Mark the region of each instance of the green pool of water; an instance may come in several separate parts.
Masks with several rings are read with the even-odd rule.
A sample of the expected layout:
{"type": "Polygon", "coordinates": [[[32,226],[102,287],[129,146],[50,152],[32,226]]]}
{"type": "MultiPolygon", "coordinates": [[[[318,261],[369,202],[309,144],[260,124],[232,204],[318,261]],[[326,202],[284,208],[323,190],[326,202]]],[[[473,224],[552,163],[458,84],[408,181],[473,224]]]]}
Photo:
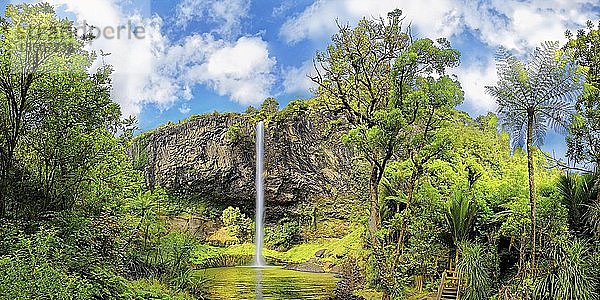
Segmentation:
{"type": "Polygon", "coordinates": [[[215,268],[198,271],[208,280],[207,285],[208,299],[275,299],[279,300],[288,299],[328,299],[332,294],[338,279],[331,274],[318,274],[301,272],[286,270],[280,267],[275,267],[259,269],[250,267],[233,267],[229,268],[215,268]]]}

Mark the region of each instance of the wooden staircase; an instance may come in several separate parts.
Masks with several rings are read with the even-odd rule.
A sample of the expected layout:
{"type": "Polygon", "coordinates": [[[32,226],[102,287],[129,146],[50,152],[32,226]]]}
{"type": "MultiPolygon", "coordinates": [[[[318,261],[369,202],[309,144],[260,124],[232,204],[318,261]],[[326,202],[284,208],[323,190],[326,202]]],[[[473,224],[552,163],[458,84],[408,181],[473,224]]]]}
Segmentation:
{"type": "Polygon", "coordinates": [[[454,270],[447,270],[444,271],[440,285],[438,289],[438,293],[436,299],[437,300],[460,300],[460,277],[458,272],[454,270]]]}

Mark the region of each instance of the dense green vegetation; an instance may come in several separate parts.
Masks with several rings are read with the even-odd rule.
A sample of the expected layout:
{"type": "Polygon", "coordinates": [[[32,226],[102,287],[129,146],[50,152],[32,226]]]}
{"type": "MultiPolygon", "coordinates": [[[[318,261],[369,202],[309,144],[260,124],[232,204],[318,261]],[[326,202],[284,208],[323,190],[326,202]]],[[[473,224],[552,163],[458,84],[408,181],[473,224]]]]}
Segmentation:
{"type": "Polygon", "coordinates": [[[598,200],[597,149],[598,92],[597,85],[598,30],[591,23],[564,46],[554,42],[543,43],[523,62],[502,48],[497,57],[499,82],[486,90],[499,104],[499,116],[490,115],[473,120],[452,108],[462,101],[461,85],[445,73],[458,64],[458,54],[446,40],[413,39],[401,29],[401,12],[389,13],[388,19],[363,20],[354,28],[342,26],[325,52],[317,54],[317,75],[312,78],[318,86],[318,99],[328,110],[342,114],[351,126],[343,141],[369,164],[369,215],[365,261],[367,284],[384,292],[384,298],[407,298],[422,288],[434,291],[442,269],[458,269],[464,298],[475,299],[494,297],[509,299],[592,299],[598,297],[597,256],[596,208],[598,200]],[[550,158],[535,147],[541,145],[549,126],[560,132],[569,132],[569,154],[575,161],[588,163],[585,169],[567,166],[550,158]]]}
{"type": "Polygon", "coordinates": [[[160,213],[157,204],[168,197],[159,190],[149,191],[145,190],[143,175],[134,169],[126,152],[134,124],[131,119],[121,120],[119,107],[110,100],[111,66],[105,66],[90,74],[87,70],[96,56],[84,50],[86,40],[76,36],[71,21],[57,19],[52,7],[46,4],[33,5],[9,5],[1,25],[0,86],[0,190],[0,293],[3,299],[44,299],[50,296],[59,299],[99,299],[169,297],[185,299],[202,292],[197,284],[202,280],[190,280],[189,255],[194,244],[188,237],[168,232],[158,217],[160,213]]]}
{"type": "MultiPolygon", "coordinates": [[[[251,108],[241,116],[253,121],[275,122],[310,111],[333,116],[323,131],[343,131],[342,142],[354,152],[355,198],[318,199],[313,203],[300,203],[266,228],[266,261],[280,265],[309,263],[344,276],[335,289],[337,299],[383,298],[402,299],[436,295],[444,270],[457,270],[463,299],[597,299],[600,295],[600,94],[600,28],[591,23],[574,36],[567,32],[568,44],[544,43],[524,61],[501,49],[498,56],[499,83],[486,89],[499,102],[499,113],[473,118],[455,108],[463,99],[463,91],[452,70],[459,65],[460,55],[446,39],[413,38],[404,26],[401,11],[392,11],[386,19],[362,19],[356,27],[340,26],[329,47],[316,55],[317,73],[312,79],[318,86],[315,99],[294,101],[280,111],[277,101],[269,97],[259,109],[251,108]],[[568,157],[579,164],[573,168],[544,154],[539,147],[549,126],[567,133],[568,157]],[[344,211],[334,215],[326,212],[336,202],[343,202],[344,211]]],[[[84,50],[90,36],[76,36],[71,21],[58,19],[50,5],[8,5],[0,26],[0,299],[195,299],[207,296],[206,274],[198,269],[249,264],[254,252],[254,223],[250,209],[174,193],[158,187],[147,188],[141,168],[149,157],[142,155],[148,133],[134,137],[135,118],[122,119],[118,105],[110,100],[112,67],[103,66],[91,74],[88,70],[97,55],[84,50]],[[135,163],[128,154],[128,150],[141,153],[135,163]],[[206,228],[207,236],[196,233],[206,228]]],[[[230,143],[253,142],[246,131],[238,125],[230,127],[224,137],[230,143]]]]}

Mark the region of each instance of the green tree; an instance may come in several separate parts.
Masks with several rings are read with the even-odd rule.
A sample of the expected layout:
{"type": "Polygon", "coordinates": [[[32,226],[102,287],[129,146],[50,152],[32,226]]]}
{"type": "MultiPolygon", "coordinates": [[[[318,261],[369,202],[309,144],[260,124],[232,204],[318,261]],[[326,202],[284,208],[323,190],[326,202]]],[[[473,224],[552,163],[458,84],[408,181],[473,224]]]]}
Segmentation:
{"type": "Polygon", "coordinates": [[[83,49],[85,40],[77,36],[70,21],[57,19],[52,7],[47,4],[26,5],[7,5],[5,16],[0,22],[0,126],[1,130],[0,137],[0,216],[5,215],[9,203],[14,213],[18,210],[32,215],[38,210],[63,209],[79,200],[76,191],[88,178],[82,175],[98,162],[100,147],[93,147],[96,141],[105,140],[107,130],[117,124],[120,113],[117,105],[110,101],[110,67],[103,67],[95,74],[89,75],[87,71],[95,57],[83,49]]]}
{"type": "Polygon", "coordinates": [[[35,92],[38,84],[48,76],[52,74],[68,72],[71,65],[76,65],[82,53],[82,41],[78,39],[72,29],[72,23],[67,20],[60,20],[56,18],[53,8],[48,4],[24,5],[7,5],[4,18],[0,20],[0,130],[0,217],[5,214],[9,185],[8,180],[10,176],[14,175],[15,156],[19,142],[25,133],[34,126],[28,122],[36,118],[30,114],[34,108],[36,99],[40,94],[35,92]]]}
{"type": "Polygon", "coordinates": [[[368,225],[373,244],[377,243],[375,233],[380,225],[379,198],[379,186],[387,165],[397,154],[407,160],[411,157],[420,162],[429,156],[420,157],[420,151],[427,147],[445,113],[462,100],[462,92],[458,83],[445,74],[445,68],[457,66],[459,54],[444,39],[435,43],[428,39],[414,41],[407,33],[403,32],[401,10],[396,10],[388,14],[388,19],[361,20],[355,28],[338,24],[339,32],[332,38],[332,43],[325,51],[317,53],[315,60],[316,74],[310,78],[317,84],[317,94],[328,111],[340,114],[348,121],[350,128],[343,141],[370,163],[369,192],[370,213],[368,225]]]}
{"type": "Polygon", "coordinates": [[[238,207],[234,208],[232,207],[228,207],[222,212],[221,219],[225,227],[227,227],[228,232],[241,241],[251,240],[252,236],[252,229],[253,227],[252,220],[244,215],[238,207]]]}
{"type": "Polygon", "coordinates": [[[486,87],[487,92],[497,100],[499,114],[504,126],[511,134],[513,146],[520,145],[525,139],[528,159],[529,192],[530,212],[532,221],[531,242],[531,262],[535,270],[536,242],[536,193],[534,175],[533,144],[542,145],[548,125],[558,130],[567,126],[572,112],[572,101],[577,95],[581,86],[575,69],[569,63],[567,55],[561,55],[558,42],[545,42],[539,47],[535,49],[527,63],[521,62],[506,50],[502,48],[497,55],[497,68],[499,80],[496,86],[490,86],[486,87]]]}
{"type": "Polygon", "coordinates": [[[380,130],[378,122],[385,121],[383,110],[390,101],[391,79],[391,66],[409,42],[409,36],[402,31],[401,25],[400,12],[396,11],[388,16],[388,20],[361,20],[356,28],[352,28],[338,24],[339,32],[333,38],[333,43],[326,51],[317,53],[314,64],[320,64],[316,69],[317,75],[311,78],[318,86],[318,94],[330,111],[337,112],[341,111],[348,121],[354,128],[354,136],[366,142],[356,147],[360,154],[365,155],[365,159],[369,161],[371,168],[369,183],[369,197],[370,205],[369,230],[373,239],[380,223],[380,218],[378,208],[378,187],[386,165],[393,156],[393,140],[385,141],[384,131],[380,130]],[[379,137],[379,144],[375,141],[379,137]]]}
{"type": "Polygon", "coordinates": [[[279,104],[276,99],[272,98],[266,98],[261,105],[261,110],[265,115],[270,116],[276,114],[279,110],[279,104]]]}
{"type": "MultiPolygon", "coordinates": [[[[574,61],[578,65],[583,67],[586,81],[584,85],[584,90],[582,94],[578,99],[576,106],[577,112],[569,129],[569,135],[567,139],[568,151],[568,156],[574,161],[580,163],[591,163],[597,170],[600,165],[600,54],[600,24],[595,28],[593,22],[587,21],[587,30],[579,30],[575,38],[570,32],[567,32],[568,43],[565,45],[565,49],[572,52],[574,61]]],[[[600,181],[596,182],[597,189],[600,189],[600,181]]],[[[596,201],[600,203],[600,192],[596,201]]]]}
{"type": "Polygon", "coordinates": [[[23,213],[31,217],[42,211],[66,209],[83,202],[84,186],[90,186],[90,181],[102,178],[110,182],[120,167],[103,174],[92,171],[123,148],[114,146],[113,134],[120,130],[124,132],[123,143],[131,133],[132,118],[120,123],[120,108],[110,100],[111,79],[111,66],[102,66],[93,75],[87,72],[96,56],[83,50],[86,40],[76,36],[71,22],[67,20],[58,20],[51,6],[46,4],[13,6],[9,4],[1,29],[4,33],[1,46],[0,67],[0,124],[4,134],[0,134],[0,162],[2,173],[0,177],[0,187],[2,191],[0,198],[0,213],[5,212],[9,203],[13,214],[23,213]]]}
{"type": "Polygon", "coordinates": [[[279,110],[279,104],[276,99],[269,97],[264,100],[259,109],[257,109],[251,106],[247,108],[246,112],[251,118],[253,120],[257,122],[260,121],[265,121],[265,123],[269,123],[272,118],[276,116],[279,110]]]}

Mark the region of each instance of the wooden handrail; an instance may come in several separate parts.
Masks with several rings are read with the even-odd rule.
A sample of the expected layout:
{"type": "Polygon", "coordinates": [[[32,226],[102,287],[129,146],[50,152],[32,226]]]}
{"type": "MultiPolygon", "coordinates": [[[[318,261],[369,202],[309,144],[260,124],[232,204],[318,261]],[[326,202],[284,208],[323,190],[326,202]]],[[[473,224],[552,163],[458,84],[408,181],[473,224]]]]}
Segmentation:
{"type": "Polygon", "coordinates": [[[445,286],[446,276],[446,271],[444,271],[442,275],[442,277],[439,288],[438,289],[438,293],[436,299],[439,300],[441,299],[442,293],[443,290],[445,286]]]}
{"type": "Polygon", "coordinates": [[[447,270],[443,272],[439,288],[438,289],[437,300],[440,300],[442,296],[443,292],[443,290],[447,287],[449,282],[454,288],[455,286],[457,290],[456,293],[457,300],[460,299],[460,295],[461,279],[460,273],[454,270],[447,270]]]}

